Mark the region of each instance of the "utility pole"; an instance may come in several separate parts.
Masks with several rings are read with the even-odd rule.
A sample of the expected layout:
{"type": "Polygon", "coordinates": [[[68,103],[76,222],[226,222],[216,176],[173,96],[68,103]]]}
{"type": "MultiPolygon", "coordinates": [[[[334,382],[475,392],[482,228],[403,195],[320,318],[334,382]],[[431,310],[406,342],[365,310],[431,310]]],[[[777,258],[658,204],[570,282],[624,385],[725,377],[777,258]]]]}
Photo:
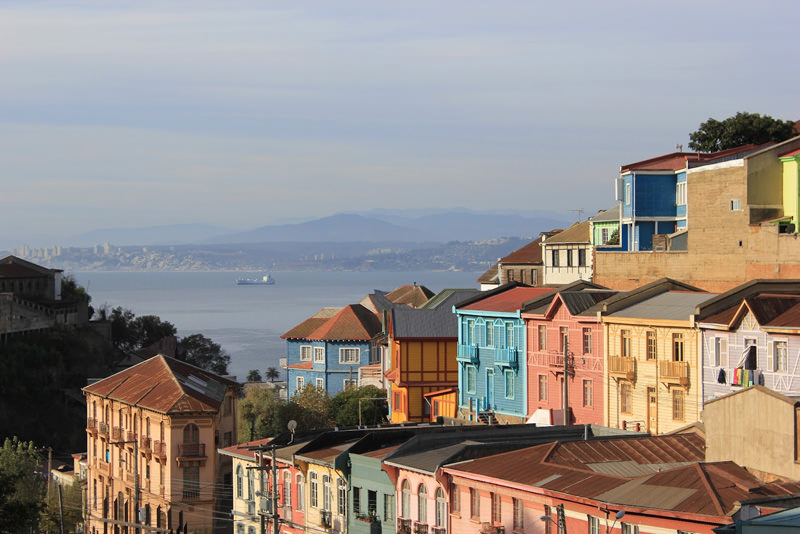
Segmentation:
{"type": "Polygon", "coordinates": [[[256,449],[256,456],[258,464],[256,467],[250,467],[246,468],[258,470],[262,478],[265,470],[271,469],[272,479],[272,492],[267,496],[260,496],[263,498],[268,498],[271,503],[271,514],[259,513],[261,520],[261,533],[266,534],[266,530],[265,519],[268,517],[272,519],[272,530],[273,534],[279,534],[280,530],[280,518],[278,512],[278,483],[277,474],[278,470],[276,460],[276,445],[267,445],[271,451],[271,468],[262,466],[264,448],[260,448],[256,449]]]}
{"type": "Polygon", "coordinates": [[[568,393],[568,337],[564,335],[563,340],[563,398],[562,402],[563,416],[563,423],[565,426],[569,424],[569,419],[568,412],[569,408],[568,393]]]}

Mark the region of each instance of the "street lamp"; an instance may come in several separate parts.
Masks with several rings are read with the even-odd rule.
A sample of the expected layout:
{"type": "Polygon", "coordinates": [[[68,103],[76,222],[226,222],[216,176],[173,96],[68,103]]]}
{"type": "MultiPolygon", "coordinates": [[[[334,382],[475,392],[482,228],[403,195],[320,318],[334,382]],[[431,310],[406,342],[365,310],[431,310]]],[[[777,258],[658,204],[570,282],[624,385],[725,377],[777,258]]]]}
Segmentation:
{"type": "Polygon", "coordinates": [[[613,530],[616,523],[619,520],[624,516],[626,512],[623,510],[619,510],[615,515],[615,519],[610,528],[610,530],[608,526],[607,519],[606,520],[606,534],[609,534],[611,530],[613,530]]]}

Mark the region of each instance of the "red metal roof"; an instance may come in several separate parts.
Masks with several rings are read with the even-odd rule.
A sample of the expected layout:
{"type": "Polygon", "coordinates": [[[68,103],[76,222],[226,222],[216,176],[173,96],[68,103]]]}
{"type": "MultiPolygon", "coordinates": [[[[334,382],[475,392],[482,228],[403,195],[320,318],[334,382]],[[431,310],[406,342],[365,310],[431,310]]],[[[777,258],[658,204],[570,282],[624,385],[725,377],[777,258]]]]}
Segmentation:
{"type": "Polygon", "coordinates": [[[800,149],[798,149],[782,154],[780,154],[779,157],[792,157],[797,155],[800,154],[800,149]]]}
{"type": "Polygon", "coordinates": [[[231,446],[219,450],[223,453],[228,453],[229,455],[241,457],[246,457],[255,462],[255,450],[248,450],[248,447],[255,447],[268,444],[273,438],[263,438],[265,439],[256,440],[231,446]]]}
{"type": "Polygon", "coordinates": [[[310,369],[314,368],[312,362],[303,362],[301,363],[289,365],[285,366],[288,368],[295,369],[310,369]]]}
{"type": "Polygon", "coordinates": [[[530,287],[514,287],[504,291],[491,295],[465,306],[459,309],[498,312],[515,312],[522,308],[522,304],[531,299],[554,290],[552,288],[530,287]]]}
{"type": "Polygon", "coordinates": [[[345,307],[333,317],[327,320],[316,329],[305,337],[305,339],[330,341],[337,340],[349,340],[368,341],[382,329],[381,322],[375,314],[360,304],[353,304],[345,307]]]}

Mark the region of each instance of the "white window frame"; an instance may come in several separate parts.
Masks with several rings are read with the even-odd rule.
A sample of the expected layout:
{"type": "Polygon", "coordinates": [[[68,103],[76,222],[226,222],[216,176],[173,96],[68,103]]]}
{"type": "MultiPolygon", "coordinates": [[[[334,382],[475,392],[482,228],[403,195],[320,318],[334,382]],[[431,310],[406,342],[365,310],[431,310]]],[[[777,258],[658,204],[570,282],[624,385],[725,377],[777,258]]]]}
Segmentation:
{"type": "Polygon", "coordinates": [[[742,209],[741,204],[741,200],[739,199],[731,199],[730,202],[730,211],[741,211],[742,209]]]}
{"type": "Polygon", "coordinates": [[[356,364],[360,363],[360,348],[354,347],[340,347],[339,350],[339,364],[356,364]],[[355,360],[354,360],[348,356],[350,354],[355,354],[355,360]]]}
{"type": "Polygon", "coordinates": [[[300,361],[312,361],[312,345],[300,345],[300,361]]]}
{"type": "Polygon", "coordinates": [[[775,339],[769,343],[767,370],[774,372],[788,372],[788,339],[775,339]],[[780,348],[782,348],[782,354],[779,354],[780,348]]]}
{"type": "Polygon", "coordinates": [[[676,182],[676,206],[685,205],[687,204],[687,181],[681,182],[676,182]]]}
{"type": "Polygon", "coordinates": [[[504,370],[505,396],[506,399],[515,399],[515,387],[516,377],[513,370],[504,370]]]}
{"type": "Polygon", "coordinates": [[[630,182],[626,182],[625,184],[624,199],[624,204],[626,205],[630,205],[631,203],[631,197],[632,185],[630,182]]]}
{"type": "Polygon", "coordinates": [[[313,357],[315,363],[325,363],[325,347],[317,346],[313,346],[313,357]]]}
{"type": "Polygon", "coordinates": [[[324,389],[324,379],[322,378],[316,378],[315,381],[315,387],[319,388],[324,389]]]}
{"type": "Polygon", "coordinates": [[[305,380],[303,376],[297,376],[296,379],[296,391],[301,391],[304,389],[305,385],[305,380]]]}
{"type": "Polygon", "coordinates": [[[476,393],[477,380],[477,370],[476,366],[472,365],[468,365],[466,369],[466,382],[465,387],[467,392],[472,394],[476,393]]]}

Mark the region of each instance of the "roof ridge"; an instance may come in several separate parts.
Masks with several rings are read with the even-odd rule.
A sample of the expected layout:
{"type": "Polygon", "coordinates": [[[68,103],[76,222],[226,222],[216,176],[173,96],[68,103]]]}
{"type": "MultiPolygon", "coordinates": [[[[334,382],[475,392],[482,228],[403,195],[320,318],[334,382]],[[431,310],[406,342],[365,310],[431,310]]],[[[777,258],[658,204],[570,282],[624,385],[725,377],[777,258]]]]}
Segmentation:
{"type": "Polygon", "coordinates": [[[706,489],[712,497],[712,501],[716,509],[720,516],[726,515],[722,505],[721,499],[711,483],[707,473],[701,464],[704,463],[699,461],[695,463],[695,468],[698,472],[701,480],[706,489]]]}

